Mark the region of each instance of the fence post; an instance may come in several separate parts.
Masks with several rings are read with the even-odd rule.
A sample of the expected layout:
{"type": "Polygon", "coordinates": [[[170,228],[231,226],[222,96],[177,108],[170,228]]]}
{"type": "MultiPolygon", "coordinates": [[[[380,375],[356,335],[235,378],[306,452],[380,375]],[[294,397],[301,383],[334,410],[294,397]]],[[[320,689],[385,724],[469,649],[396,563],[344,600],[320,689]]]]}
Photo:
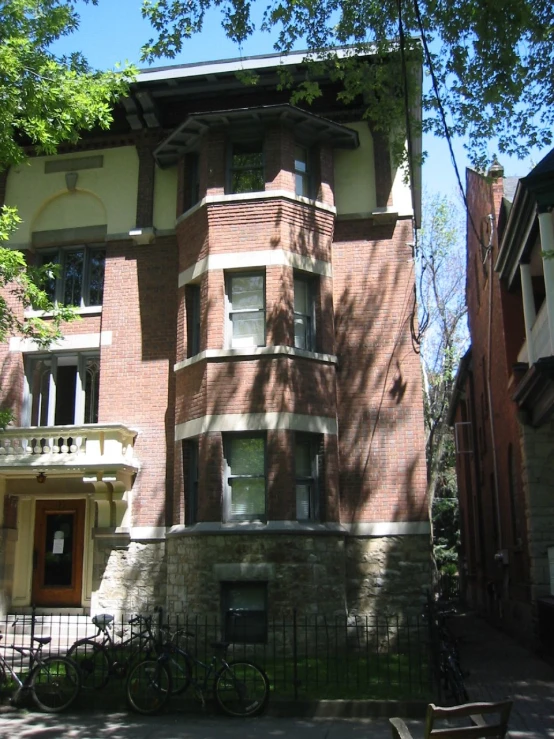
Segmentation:
{"type": "Polygon", "coordinates": [[[298,665],[297,642],[297,611],[295,607],[293,610],[293,674],[294,696],[294,700],[297,701],[298,699],[298,665]]]}

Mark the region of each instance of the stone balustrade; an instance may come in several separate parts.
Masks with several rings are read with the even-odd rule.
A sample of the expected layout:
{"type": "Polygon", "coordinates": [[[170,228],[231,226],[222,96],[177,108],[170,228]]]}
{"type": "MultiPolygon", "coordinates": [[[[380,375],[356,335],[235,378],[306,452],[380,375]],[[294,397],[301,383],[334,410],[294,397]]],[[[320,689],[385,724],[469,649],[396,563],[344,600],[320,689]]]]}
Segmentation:
{"type": "Polygon", "coordinates": [[[19,472],[25,467],[40,468],[46,472],[53,467],[57,469],[67,467],[89,471],[112,469],[132,472],[138,470],[139,465],[134,453],[134,442],[137,432],[120,424],[87,424],[79,426],[13,427],[0,432],[0,475],[19,472]]]}

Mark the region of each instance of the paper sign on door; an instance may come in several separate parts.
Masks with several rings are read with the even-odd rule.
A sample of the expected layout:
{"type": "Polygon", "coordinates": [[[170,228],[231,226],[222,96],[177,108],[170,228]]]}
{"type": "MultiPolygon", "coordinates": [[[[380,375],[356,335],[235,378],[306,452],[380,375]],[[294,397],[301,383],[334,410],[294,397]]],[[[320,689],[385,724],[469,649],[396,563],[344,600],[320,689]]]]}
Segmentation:
{"type": "Polygon", "coordinates": [[[52,552],[54,554],[63,554],[64,548],[64,532],[59,530],[54,533],[53,547],[52,552]]]}

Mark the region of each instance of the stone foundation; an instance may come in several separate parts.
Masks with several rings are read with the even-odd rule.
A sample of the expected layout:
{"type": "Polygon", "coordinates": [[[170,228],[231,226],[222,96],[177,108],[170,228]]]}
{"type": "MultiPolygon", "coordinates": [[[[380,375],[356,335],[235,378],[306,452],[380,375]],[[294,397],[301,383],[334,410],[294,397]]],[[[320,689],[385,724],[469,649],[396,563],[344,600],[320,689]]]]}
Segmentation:
{"type": "Polygon", "coordinates": [[[428,591],[432,586],[431,548],[429,535],[407,535],[403,536],[371,537],[348,537],[347,542],[347,601],[349,614],[387,614],[408,613],[416,616],[421,615],[428,591]]]}
{"type": "Polygon", "coordinates": [[[125,543],[120,537],[104,537],[95,539],[94,552],[91,612],[107,611],[114,614],[151,611],[155,605],[164,605],[166,597],[166,543],[162,541],[148,542],[140,542],[134,541],[125,543]]]}
{"type": "Polygon", "coordinates": [[[294,534],[189,534],[170,536],[167,542],[167,608],[171,614],[189,613],[220,615],[221,582],[250,581],[264,581],[268,583],[268,612],[273,619],[297,609],[298,614],[345,615],[410,612],[420,614],[431,584],[431,554],[429,536],[367,537],[346,536],[341,533],[320,535],[294,534]]]}

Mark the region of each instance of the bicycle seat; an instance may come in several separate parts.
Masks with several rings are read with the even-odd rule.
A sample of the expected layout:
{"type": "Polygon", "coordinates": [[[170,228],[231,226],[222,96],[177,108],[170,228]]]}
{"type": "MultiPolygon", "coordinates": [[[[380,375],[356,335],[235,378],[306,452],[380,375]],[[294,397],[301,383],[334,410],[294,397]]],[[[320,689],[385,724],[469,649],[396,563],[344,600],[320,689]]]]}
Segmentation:
{"type": "Polygon", "coordinates": [[[99,628],[103,628],[110,624],[114,620],[114,616],[110,614],[104,613],[106,614],[98,614],[92,618],[92,623],[99,628]]]}
{"type": "Polygon", "coordinates": [[[210,645],[213,649],[218,650],[225,650],[229,647],[230,643],[231,642],[214,642],[210,645]]]}
{"type": "Polygon", "coordinates": [[[37,643],[43,645],[49,644],[52,640],[52,639],[51,635],[46,637],[33,637],[33,640],[37,643]]]}

